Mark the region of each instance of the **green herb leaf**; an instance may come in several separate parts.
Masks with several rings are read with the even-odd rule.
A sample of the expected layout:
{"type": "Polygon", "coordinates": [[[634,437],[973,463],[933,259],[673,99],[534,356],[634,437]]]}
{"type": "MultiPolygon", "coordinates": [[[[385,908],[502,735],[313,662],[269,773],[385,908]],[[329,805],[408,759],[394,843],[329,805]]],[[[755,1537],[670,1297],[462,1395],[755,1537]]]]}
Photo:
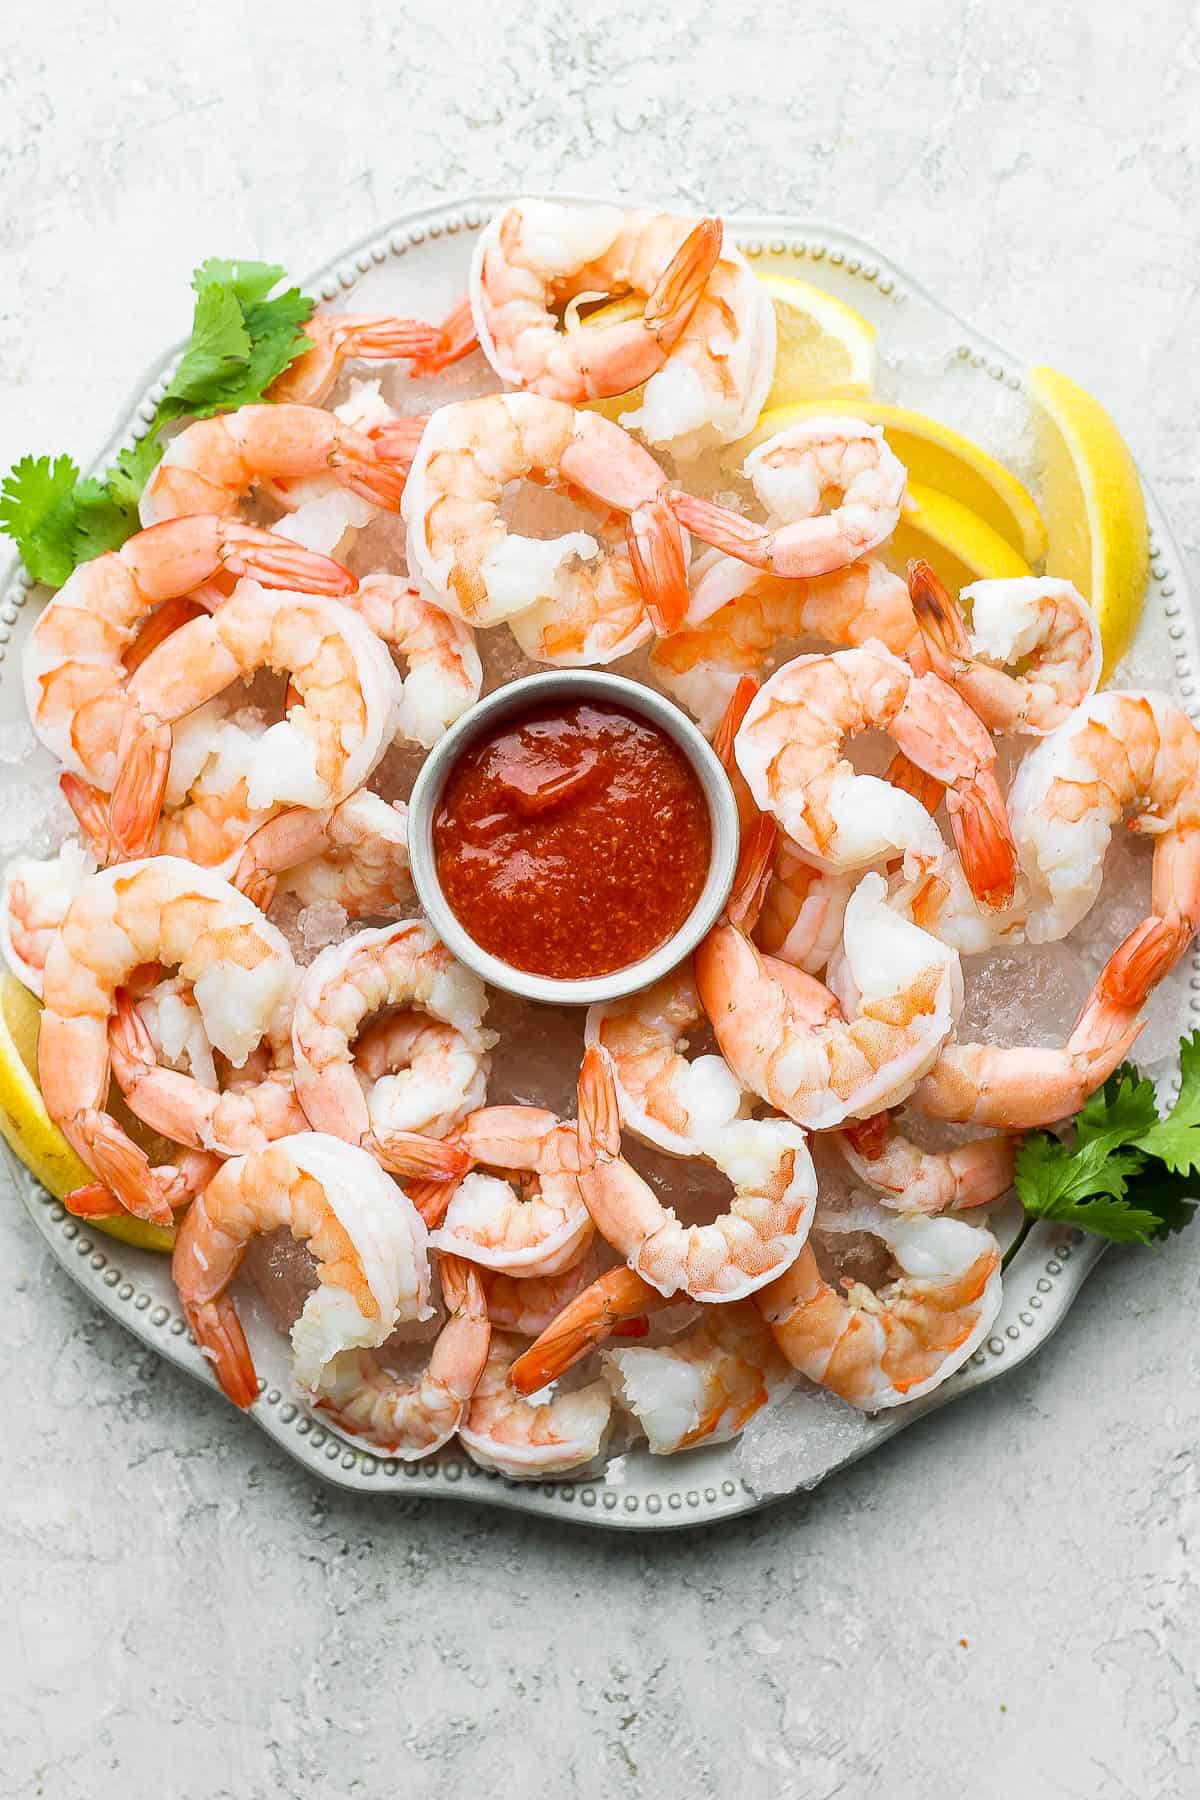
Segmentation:
{"type": "Polygon", "coordinates": [[[165,395],[162,409],[168,417],[181,412],[195,413],[222,404],[227,393],[235,393],[243,381],[250,362],[251,344],[239,299],[232,288],[209,284],[199,290],[195,307],[191,337],[165,395]]]}
{"type": "Polygon", "coordinates": [[[57,586],[67,579],[76,563],[76,518],[75,491],[80,471],[70,457],[63,455],[56,458],[24,456],[10,471],[0,488],[0,527],[16,541],[27,568],[35,580],[57,586]]]}
{"type": "Polygon", "coordinates": [[[1127,1063],[1120,1066],[1097,1091],[1088,1098],[1075,1120],[1078,1147],[1095,1144],[1109,1148],[1140,1141],[1142,1134],[1158,1124],[1155,1087],[1149,1079],[1141,1075],[1132,1064],[1127,1063]]]}
{"type": "Polygon", "coordinates": [[[1166,1118],[1160,1121],[1156,1118],[1150,1126],[1136,1137],[1138,1147],[1161,1161],[1171,1173],[1194,1174],[1200,1171],[1200,1030],[1180,1042],[1181,1090],[1174,1106],[1166,1118]]]}

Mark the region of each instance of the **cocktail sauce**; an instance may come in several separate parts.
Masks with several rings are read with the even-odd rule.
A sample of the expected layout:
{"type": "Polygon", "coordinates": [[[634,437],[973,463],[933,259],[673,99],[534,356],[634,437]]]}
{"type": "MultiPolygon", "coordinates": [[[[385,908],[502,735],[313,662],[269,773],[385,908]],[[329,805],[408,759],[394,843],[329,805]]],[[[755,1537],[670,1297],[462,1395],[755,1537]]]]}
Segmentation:
{"type": "Polygon", "coordinates": [[[689,916],[703,888],[710,862],[711,828],[705,793],[687,757],[668,734],[633,712],[603,701],[546,702],[502,722],[463,751],[445,783],[434,818],[433,843],[438,879],[449,906],[478,945],[520,970],[565,980],[607,974],[641,960],[669,938],[689,916]]]}

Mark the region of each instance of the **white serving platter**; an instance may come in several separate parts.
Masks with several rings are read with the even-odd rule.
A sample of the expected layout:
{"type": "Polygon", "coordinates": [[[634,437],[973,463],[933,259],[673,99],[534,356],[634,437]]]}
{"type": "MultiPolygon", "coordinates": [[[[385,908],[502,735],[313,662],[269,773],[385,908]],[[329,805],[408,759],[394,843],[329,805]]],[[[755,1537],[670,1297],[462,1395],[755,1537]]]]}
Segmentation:
{"type": "MultiPolygon", "coordinates": [[[[238,1301],[260,1376],[260,1395],[249,1416],[289,1454],[314,1474],[345,1489],[464,1498],[582,1524],[648,1531],[707,1524],[748,1511],[779,1495],[757,1493],[742,1476],[736,1443],[704,1448],[664,1459],[635,1447],[594,1478],[520,1485],[478,1468],[453,1444],[431,1460],[407,1464],[366,1452],[308,1413],[289,1388],[290,1347],[254,1298],[238,1301]]],[[[957,425],[1016,468],[1026,455],[1024,363],[955,317],[886,256],[852,234],[807,220],[748,215],[727,219],[726,226],[756,268],[797,275],[837,293],[873,321],[880,333],[880,393],[957,425]]],[[[331,310],[393,310],[436,319],[461,297],[472,247],[482,225],[512,196],[483,195],[409,212],[349,249],[302,285],[331,310]]],[[[857,1434],[804,1476],[806,1488],[874,1448],[919,1417],[996,1378],[1040,1350],[1065,1315],[1103,1249],[1101,1243],[1041,1222],[1031,1231],[1004,1277],[1004,1303],[991,1335],[961,1371],[925,1400],[864,1420],[857,1434]]],[[[166,1257],[135,1250],[69,1216],[9,1153],[12,1180],[38,1233],[76,1284],[146,1345],[203,1383],[215,1385],[180,1313],[166,1257]]],[[[1182,560],[1153,492],[1146,490],[1152,537],[1150,584],[1140,638],[1174,654],[1174,697],[1196,717],[1197,636],[1182,560]]],[[[0,573],[0,725],[24,716],[19,676],[20,645],[42,598],[16,561],[0,573]]],[[[146,427],[178,352],[166,353],[150,370],[93,466],[97,471],[146,427]]]]}

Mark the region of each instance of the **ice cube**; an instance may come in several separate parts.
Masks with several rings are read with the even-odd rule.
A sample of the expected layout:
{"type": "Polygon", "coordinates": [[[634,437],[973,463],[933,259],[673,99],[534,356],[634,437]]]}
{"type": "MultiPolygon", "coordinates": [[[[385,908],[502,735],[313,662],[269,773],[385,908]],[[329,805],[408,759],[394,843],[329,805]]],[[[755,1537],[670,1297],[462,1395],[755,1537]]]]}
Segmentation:
{"type": "Polygon", "coordinates": [[[347,934],[349,919],[345,908],[335,901],[320,900],[302,909],[297,916],[296,924],[303,944],[310,957],[329,945],[340,942],[347,934]]]}
{"type": "Polygon", "coordinates": [[[1056,1045],[1064,1042],[1084,1002],[1091,983],[1087,968],[1078,948],[1067,941],[1035,946],[1010,946],[985,955],[963,959],[964,1005],[957,1032],[960,1041],[1003,1045],[1056,1045]]]}
{"type": "Polygon", "coordinates": [[[0,764],[14,765],[24,763],[37,748],[37,739],[30,725],[24,719],[0,724],[0,764]]]}
{"type": "Polygon", "coordinates": [[[749,1421],[738,1442],[736,1451],[739,1473],[756,1495],[763,1497],[815,1486],[825,1475],[863,1451],[880,1429],[875,1420],[815,1385],[804,1380],[796,1389],[776,1402],[760,1409],[749,1421]]]}

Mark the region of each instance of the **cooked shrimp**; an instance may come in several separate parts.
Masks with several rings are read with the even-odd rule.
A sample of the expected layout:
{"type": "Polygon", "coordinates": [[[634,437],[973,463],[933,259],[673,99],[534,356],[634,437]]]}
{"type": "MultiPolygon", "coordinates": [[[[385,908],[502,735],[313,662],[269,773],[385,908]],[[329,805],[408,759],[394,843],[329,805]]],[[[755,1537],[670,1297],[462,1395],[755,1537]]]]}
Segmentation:
{"type": "Polygon", "coordinates": [[[69,840],[52,856],[46,859],[18,858],[6,864],[0,889],[0,950],[15,976],[33,993],[41,998],[46,956],[69,907],[88,876],[95,872],[98,859],[79,843],[69,840]]]}
{"type": "Polygon", "coordinates": [[[795,1373],[776,1345],[757,1308],[748,1301],[708,1311],[696,1326],[665,1344],[607,1350],[602,1357],[604,1372],[618,1404],[640,1424],[652,1454],[667,1455],[703,1444],[718,1444],[736,1437],[759,1410],[795,1386],[795,1373]]]}
{"type": "Polygon", "coordinates": [[[90,875],[71,905],[46,959],[39,1050],[39,1082],[47,1109],[84,1162],[138,1215],[169,1224],[171,1211],[143,1153],[103,1109],[110,1073],[108,1033],[119,990],[141,964],[176,966],[191,984],[211,1043],[237,1065],[254,1049],[293,985],[295,966],[285,939],[244,896],[212,874],[174,857],[158,857],[90,875]]]}
{"type": "Polygon", "coordinates": [[[433,1121],[453,1115],[465,1093],[461,1073],[445,1063],[433,1093],[419,1072],[412,1081],[389,1089],[395,1107],[420,1105],[429,1107],[420,1136],[414,1127],[395,1128],[376,1116],[355,1070],[353,1043],[365,1021],[387,1008],[415,1009],[454,1029],[463,1053],[486,1075],[487,1052],[495,1038],[481,1026],[487,1003],[482,981],[453,957],[425,922],[410,920],[357,934],[324,950],[304,972],[297,992],[292,1028],[296,1088],[302,1106],[312,1126],[367,1149],[385,1165],[407,1175],[450,1178],[465,1172],[468,1158],[460,1151],[431,1139],[433,1121]]]}
{"type": "Polygon", "coordinates": [[[710,1054],[687,1059],[688,1036],[707,1023],[689,965],[684,965],[651,986],[625,998],[592,1006],[585,1017],[585,1045],[599,1044],[609,1055],[623,1125],[644,1141],[678,1157],[701,1155],[706,1138],[749,1111],[750,1101],[722,1057],[710,1054]]]}
{"type": "Polygon", "coordinates": [[[944,784],[954,840],[971,890],[984,904],[998,909],[1010,899],[1015,888],[1016,856],[1003,798],[994,773],[995,750],[990,734],[952,688],[932,674],[918,675],[877,642],[846,651],[798,657],[773,674],[751,702],[735,741],[735,756],[758,807],[773,814],[799,848],[826,869],[845,870],[863,867],[898,850],[912,854],[920,866],[938,862],[944,842],[922,801],[886,780],[858,774],[840,752],[845,737],[873,728],[885,731],[916,767],[944,784]]]}
{"type": "Polygon", "coordinates": [[[343,1351],[327,1365],[315,1396],[315,1407],[338,1430],[366,1443],[382,1455],[412,1461],[433,1454],[457,1432],[487,1362],[492,1331],[479,1272],[461,1259],[443,1255],[438,1262],[441,1292],[449,1314],[419,1375],[409,1380],[389,1373],[376,1352],[343,1351]]]}
{"type": "Polygon", "coordinates": [[[797,1255],[808,1234],[816,1201],[816,1180],[804,1133],[784,1119],[735,1120],[705,1140],[706,1154],[735,1185],[731,1209],[711,1224],[685,1226],[620,1154],[621,1129],[616,1085],[607,1052],[595,1045],[585,1052],[579,1083],[579,1184],[586,1206],[602,1235],[634,1271],[664,1295],[685,1292],[695,1300],[725,1302],[743,1298],[776,1275],[797,1255]]]}
{"type": "Polygon", "coordinates": [[[774,310],[739,251],[724,243],[720,220],[693,221],[668,214],[524,199],[506,208],[482,234],[472,263],[471,304],[482,350],[503,381],[573,404],[626,392],[648,382],[638,408],[620,421],[681,458],[741,436],[756,419],[772,380],[775,348],[774,310]],[[581,326],[574,312],[579,303],[630,293],[646,301],[642,311],[609,325],[581,326]],[[556,314],[566,304],[565,327],[556,314]]]}
{"type": "Polygon", "coordinates": [[[161,811],[171,761],[173,724],[233,684],[266,667],[288,672],[299,698],[284,720],[270,726],[257,743],[247,777],[248,804],[257,808],[297,804],[316,808],[336,805],[364,782],[388,746],[401,686],[387,649],[359,616],[333,602],[293,593],[271,593],[247,581],[217,611],[186,624],[143,663],[129,684],[110,814],[111,832],[129,855],[150,841],[161,811]]]}
{"type": "MultiPolygon", "coordinates": [[[[180,1148],[173,1155],[169,1163],[155,1166],[152,1172],[166,1200],[175,1212],[188,1205],[210,1182],[221,1167],[223,1159],[212,1153],[180,1148]]],[[[125,1210],[119,1198],[101,1182],[77,1188],[63,1198],[63,1205],[72,1215],[87,1219],[118,1218],[125,1210]]]]}
{"type": "Polygon", "coordinates": [[[1128,814],[1130,829],[1154,838],[1151,918],[1176,935],[1177,960],[1190,942],[1200,915],[1200,734],[1181,708],[1161,694],[1111,690],[1094,695],[1024,756],[1010,793],[1014,835],[1031,893],[1023,924],[1028,941],[1039,943],[1063,937],[1086,915],[1101,889],[1105,853],[1115,824],[1128,814]]]}
{"type": "Polygon", "coordinates": [[[153,1130],[176,1143],[225,1156],[249,1153],[278,1138],[307,1129],[307,1121],[296,1097],[292,1069],[287,997],[277,1010],[262,1037],[270,1050],[269,1068],[261,1079],[237,1081],[220,1093],[215,1075],[210,1082],[193,1067],[187,1072],[161,1063],[154,1033],[143,1013],[127,994],[118,989],[108,1034],[112,1071],[131,1111],[153,1130]]]}
{"type": "Polygon", "coordinates": [[[36,735],[70,771],[107,791],[112,789],[130,674],[126,658],[155,609],[186,595],[217,572],[254,577],[264,585],[342,596],[353,590],[356,579],[334,562],[261,529],[208,514],[156,525],[131,537],[121,548],[80,565],[43,610],[25,644],[22,669],[26,704],[36,735]]]}
{"type": "Polygon", "coordinates": [[[477,1040],[468,1040],[458,1029],[415,1010],[391,1013],[377,1019],[360,1034],[354,1045],[354,1064],[374,1127],[385,1139],[397,1132],[410,1131],[441,1138],[485,1104],[490,1058],[478,1045],[495,1043],[495,1033],[480,1031],[477,1040]]]}
{"type": "MultiPolygon", "coordinates": [[[[494,1328],[535,1339],[584,1291],[595,1276],[595,1260],[591,1254],[586,1254],[556,1275],[530,1277],[489,1270],[483,1274],[489,1316],[494,1328]]],[[[546,1378],[518,1391],[531,1392],[545,1385],[546,1378]]]]}
{"type": "Polygon", "coordinates": [[[971,626],[968,632],[960,610],[927,562],[917,560],[909,564],[909,587],[933,669],[950,682],[992,731],[1044,735],[1064,722],[1072,711],[1095,692],[1100,678],[1103,656],[1098,624],[1090,606],[1069,581],[1040,577],[982,580],[961,589],[960,604],[971,608],[971,626]]]}
{"type": "Polygon", "coordinates": [[[407,663],[396,725],[398,734],[428,749],[446,729],[478,700],[482,684],[482,668],[473,632],[463,620],[428,601],[409,583],[387,573],[367,575],[347,604],[362,617],[378,637],[401,654],[407,663]]]}
{"type": "Polygon", "coordinates": [[[390,448],[343,424],[335,415],[316,406],[288,404],[251,405],[190,424],[169,442],[162,459],[146,484],[138,509],[144,526],[195,514],[234,515],[243,500],[257,484],[325,474],[377,506],[396,512],[404,488],[405,464],[390,448]]]}
{"type": "Polygon", "coordinates": [[[496,1106],[473,1113],[456,1132],[454,1141],[465,1150],[474,1168],[510,1171],[529,1178],[516,1184],[492,1174],[470,1173],[455,1190],[441,1225],[430,1240],[439,1248],[496,1270],[533,1277],[555,1275],[582,1258],[592,1242],[594,1228],[580,1188],[577,1129],[544,1109],[527,1106],[496,1106]]]}
{"type": "Polygon", "coordinates": [[[281,876],[285,891],[296,893],[305,905],[339,903],[351,919],[370,915],[386,917],[407,903],[412,895],[408,846],[408,809],[404,802],[389,803],[364,787],[332,809],[294,808],[274,815],[246,840],[232,881],[265,911],[272,905],[281,876]]]}
{"type": "Polygon", "coordinates": [[[763,955],[734,923],[718,925],[694,956],[697,986],[722,1051],[738,1079],[769,1104],[809,1129],[829,1129],[852,1117],[866,1118],[906,1097],[932,1065],[956,1021],[963,997],[958,954],[887,907],[884,877],[872,872],[862,877],[845,910],[839,989],[832,993],[797,969],[763,955]]]}
{"type": "Polygon", "coordinates": [[[568,1474],[592,1462],[599,1454],[609,1431],[613,1399],[606,1382],[600,1379],[574,1391],[557,1393],[540,1404],[518,1397],[508,1385],[508,1369],[522,1345],[520,1340],[494,1330],[487,1362],[459,1430],[459,1440],[474,1461],[513,1480],[539,1480],[568,1474]]]}
{"type": "Polygon", "coordinates": [[[429,1270],[424,1223],[389,1177],[363,1151],[321,1133],[300,1133],[226,1163],[183,1218],[171,1268],[187,1319],[224,1392],[240,1407],[252,1405],[258,1390],[253,1362],[228,1289],[254,1236],[284,1227],[307,1246],[318,1266],[319,1281],[291,1330],[294,1378],[302,1392],[317,1392],[328,1365],[343,1352],[380,1346],[400,1322],[429,1317],[429,1270]]]}
{"type": "Polygon", "coordinates": [[[514,1391],[527,1396],[539,1390],[621,1330],[624,1325],[665,1308],[671,1301],[628,1266],[620,1265],[607,1271],[569,1298],[542,1326],[535,1342],[522,1351],[509,1370],[509,1383],[514,1391]]]}
{"type": "Polygon", "coordinates": [[[527,393],[492,395],[448,405],[435,412],[424,432],[407,483],[402,513],[408,528],[408,567],[429,599],[474,625],[490,625],[541,604],[561,606],[572,618],[618,616],[625,649],[650,635],[651,619],[677,624],[687,607],[686,554],[683,536],[665,502],[667,478],[652,456],[618,426],[596,414],[576,411],[564,402],[527,393]],[[512,534],[500,513],[505,485],[528,477],[619,514],[626,522],[625,542],[601,541],[581,529],[547,540],[512,534]],[[643,605],[635,631],[627,630],[627,610],[637,597],[643,605]]]}
{"type": "Polygon", "coordinates": [[[957,1219],[894,1215],[872,1208],[840,1216],[839,1229],[869,1231],[887,1245],[898,1273],[876,1291],[859,1281],[847,1282],[842,1295],[823,1278],[811,1243],[783,1277],[761,1292],[756,1300],[782,1353],[796,1370],[866,1412],[897,1405],[929,1393],[964,1363],[986,1335],[1001,1305],[1001,1249],[989,1230],[957,1219]]]}
{"type": "Polygon", "coordinates": [[[301,328],[310,344],[271,385],[266,394],[270,402],[321,406],[329,395],[346,361],[357,360],[369,361],[420,360],[436,355],[447,347],[446,334],[439,326],[386,314],[316,314],[301,328]]]}
{"type": "Polygon", "coordinates": [[[838,874],[819,868],[781,833],[776,844],[772,874],[753,935],[755,943],[772,957],[814,975],[825,968],[841,941],[846,907],[859,879],[856,874],[838,874]]]}
{"type": "Polygon", "coordinates": [[[717,556],[692,592],[687,619],[681,629],[653,644],[649,662],[655,680],[692,712],[706,732],[712,730],[740,675],[765,672],[780,641],[814,635],[836,646],[853,647],[875,639],[922,673],[930,662],[905,583],[875,557],[866,557],[818,578],[786,581],[763,575],[732,558],[717,556]]]}
{"type": "Polygon", "coordinates": [[[768,515],[763,526],[716,502],[680,493],[670,499],[679,520],[701,540],[762,572],[779,577],[813,578],[843,567],[879,547],[894,532],[904,502],[907,471],[887,445],[880,427],[849,418],[810,419],[786,429],[751,452],[742,468],[768,515]]]}
{"type": "Polygon", "coordinates": [[[883,1205],[905,1213],[935,1213],[966,1210],[993,1203],[1012,1187],[1017,1140],[1004,1135],[982,1138],[941,1151],[925,1150],[898,1129],[890,1113],[885,1112],[865,1121],[848,1124],[830,1136],[855,1175],[876,1190],[883,1205]]]}

